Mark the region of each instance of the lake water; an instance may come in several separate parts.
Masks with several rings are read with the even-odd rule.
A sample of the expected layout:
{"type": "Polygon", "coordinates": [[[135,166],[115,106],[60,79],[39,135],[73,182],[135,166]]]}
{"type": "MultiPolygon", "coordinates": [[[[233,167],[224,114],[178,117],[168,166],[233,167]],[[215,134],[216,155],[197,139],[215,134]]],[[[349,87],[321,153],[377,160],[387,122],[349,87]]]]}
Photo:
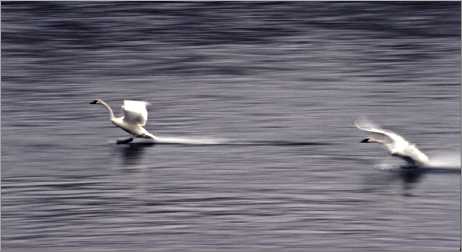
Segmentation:
{"type": "Polygon", "coordinates": [[[263,2],[192,3],[184,2],[21,2],[3,2],[2,7],[2,71],[1,100],[2,124],[1,215],[2,247],[7,250],[139,251],[458,251],[460,244],[460,171],[415,173],[379,169],[395,162],[381,146],[358,143],[366,136],[352,125],[356,117],[366,116],[404,136],[430,155],[460,151],[460,2],[405,3],[263,2]],[[112,125],[104,107],[88,104],[97,97],[107,101],[117,112],[124,99],[150,101],[147,129],[158,136],[228,139],[230,144],[206,145],[150,145],[144,144],[116,145],[115,140],[126,137],[126,133],[112,125]]]}

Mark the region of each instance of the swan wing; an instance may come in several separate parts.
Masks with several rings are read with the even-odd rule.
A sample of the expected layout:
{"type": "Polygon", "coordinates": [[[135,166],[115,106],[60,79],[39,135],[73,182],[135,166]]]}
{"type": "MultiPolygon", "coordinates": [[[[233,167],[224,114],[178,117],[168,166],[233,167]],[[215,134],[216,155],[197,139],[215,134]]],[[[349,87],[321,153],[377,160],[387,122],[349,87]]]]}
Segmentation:
{"type": "Polygon", "coordinates": [[[137,124],[143,126],[145,126],[148,116],[147,108],[146,107],[150,104],[147,102],[142,101],[124,100],[124,105],[123,103],[122,109],[124,116],[124,121],[125,121],[132,124],[137,124]]]}
{"type": "Polygon", "coordinates": [[[360,130],[368,132],[370,138],[380,143],[387,144],[389,144],[394,143],[394,144],[407,142],[404,138],[397,134],[389,130],[383,129],[381,127],[365,118],[361,118],[357,120],[356,120],[354,124],[360,130]]]}

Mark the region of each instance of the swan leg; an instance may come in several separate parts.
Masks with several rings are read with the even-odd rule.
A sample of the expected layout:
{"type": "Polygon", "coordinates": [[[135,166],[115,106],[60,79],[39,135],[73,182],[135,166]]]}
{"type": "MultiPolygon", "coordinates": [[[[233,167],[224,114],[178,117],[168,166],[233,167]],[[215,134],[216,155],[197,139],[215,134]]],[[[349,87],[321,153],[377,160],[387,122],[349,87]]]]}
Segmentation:
{"type": "Polygon", "coordinates": [[[130,138],[117,140],[116,143],[119,144],[126,144],[132,142],[134,140],[131,136],[130,138]]]}

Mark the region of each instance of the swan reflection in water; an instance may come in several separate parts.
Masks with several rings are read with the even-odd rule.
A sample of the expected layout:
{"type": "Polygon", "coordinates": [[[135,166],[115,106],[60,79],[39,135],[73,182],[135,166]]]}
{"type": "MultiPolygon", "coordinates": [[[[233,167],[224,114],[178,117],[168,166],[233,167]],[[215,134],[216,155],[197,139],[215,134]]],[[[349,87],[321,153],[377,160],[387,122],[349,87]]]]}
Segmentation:
{"type": "Polygon", "coordinates": [[[155,143],[143,142],[136,142],[138,143],[133,143],[121,145],[117,145],[116,147],[121,153],[121,154],[123,165],[135,165],[139,164],[142,159],[144,153],[146,149],[147,148],[151,148],[155,146],[155,143]]]}
{"type": "MultiPolygon", "coordinates": [[[[403,193],[404,196],[412,196],[411,190],[420,182],[424,183],[427,176],[450,176],[458,174],[459,176],[461,173],[461,169],[452,167],[440,167],[436,168],[428,167],[419,167],[407,165],[401,165],[390,167],[386,169],[381,168],[379,173],[370,174],[366,175],[364,180],[365,188],[362,189],[363,192],[379,191],[394,185],[397,183],[402,183],[403,193]]],[[[377,167],[373,168],[377,171],[377,167]]]]}

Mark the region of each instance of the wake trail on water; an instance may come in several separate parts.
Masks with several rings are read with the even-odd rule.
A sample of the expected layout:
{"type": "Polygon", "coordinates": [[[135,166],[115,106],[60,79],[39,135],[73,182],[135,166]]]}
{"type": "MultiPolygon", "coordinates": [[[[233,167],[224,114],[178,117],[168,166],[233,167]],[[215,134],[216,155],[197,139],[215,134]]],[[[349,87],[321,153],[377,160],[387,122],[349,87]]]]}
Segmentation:
{"type": "Polygon", "coordinates": [[[289,140],[242,140],[221,138],[199,137],[187,137],[165,136],[156,136],[155,141],[147,140],[143,140],[130,143],[128,145],[170,145],[192,145],[196,146],[209,145],[232,146],[298,146],[321,145],[328,145],[328,143],[318,142],[295,141],[289,140]]]}
{"type": "Polygon", "coordinates": [[[434,169],[440,168],[457,169],[461,170],[461,158],[460,153],[452,152],[441,152],[437,153],[433,153],[428,156],[430,156],[430,160],[428,165],[426,166],[429,168],[436,168],[434,169]]]}
{"type": "Polygon", "coordinates": [[[205,138],[197,137],[199,138],[185,137],[172,137],[166,136],[164,137],[156,137],[155,144],[172,144],[193,145],[214,145],[225,144],[230,141],[228,139],[210,138],[205,138]]]}

